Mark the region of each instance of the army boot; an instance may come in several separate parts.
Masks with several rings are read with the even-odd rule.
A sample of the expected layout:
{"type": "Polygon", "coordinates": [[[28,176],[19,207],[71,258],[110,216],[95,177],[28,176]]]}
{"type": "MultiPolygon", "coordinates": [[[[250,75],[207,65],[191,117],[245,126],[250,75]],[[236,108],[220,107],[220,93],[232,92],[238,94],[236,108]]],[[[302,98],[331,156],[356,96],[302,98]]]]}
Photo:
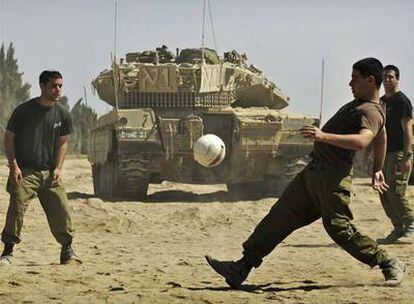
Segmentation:
{"type": "Polygon", "coordinates": [[[10,265],[12,261],[13,251],[14,244],[12,243],[7,243],[4,245],[4,249],[1,255],[0,260],[0,267],[10,265]]]}
{"type": "Polygon", "coordinates": [[[396,258],[390,258],[381,264],[380,267],[384,276],[385,281],[384,285],[392,287],[393,286],[397,286],[401,284],[405,277],[407,272],[407,267],[404,262],[400,261],[396,258]]]}
{"type": "Polygon", "coordinates": [[[218,274],[225,278],[227,284],[232,288],[236,289],[240,288],[241,284],[247,277],[252,267],[247,261],[243,258],[237,261],[220,261],[213,258],[207,255],[205,257],[208,263],[213,269],[218,274]]]}
{"type": "Polygon", "coordinates": [[[71,244],[66,244],[68,245],[63,245],[61,249],[60,260],[60,264],[69,264],[73,263],[82,264],[82,262],[79,257],[75,254],[71,244]]]}
{"type": "Polygon", "coordinates": [[[377,239],[377,243],[380,244],[386,245],[395,243],[397,240],[404,236],[404,231],[403,227],[395,226],[393,230],[385,237],[383,238],[377,239]]]}

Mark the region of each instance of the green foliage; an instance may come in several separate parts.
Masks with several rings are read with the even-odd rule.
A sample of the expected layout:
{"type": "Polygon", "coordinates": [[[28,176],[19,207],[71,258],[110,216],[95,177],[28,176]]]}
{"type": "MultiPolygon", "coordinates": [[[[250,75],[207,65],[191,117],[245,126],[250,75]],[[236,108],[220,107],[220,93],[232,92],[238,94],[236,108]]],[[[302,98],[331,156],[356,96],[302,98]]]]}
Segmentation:
{"type": "Polygon", "coordinates": [[[73,132],[70,137],[69,142],[69,152],[76,153],[86,154],[88,152],[89,134],[89,130],[95,126],[97,122],[97,115],[93,109],[86,105],[82,104],[82,99],[81,97],[72,108],[70,112],[73,122],[73,132]]]}
{"type": "Polygon", "coordinates": [[[95,126],[97,121],[97,115],[93,109],[86,105],[82,104],[83,98],[80,98],[70,110],[69,101],[66,96],[62,96],[59,101],[60,104],[68,110],[70,111],[73,124],[73,131],[69,139],[69,145],[68,152],[78,154],[87,154],[88,150],[89,138],[89,130],[95,126]]]}
{"type": "MultiPolygon", "coordinates": [[[[11,42],[6,51],[4,44],[1,45],[0,52],[0,125],[0,138],[3,139],[3,136],[7,122],[14,108],[20,103],[30,98],[30,85],[27,83],[23,83],[22,78],[23,73],[19,73],[19,67],[17,63],[17,59],[14,58],[15,50],[13,45],[11,42]]],[[[3,140],[0,140],[0,152],[3,151],[3,140]]]]}

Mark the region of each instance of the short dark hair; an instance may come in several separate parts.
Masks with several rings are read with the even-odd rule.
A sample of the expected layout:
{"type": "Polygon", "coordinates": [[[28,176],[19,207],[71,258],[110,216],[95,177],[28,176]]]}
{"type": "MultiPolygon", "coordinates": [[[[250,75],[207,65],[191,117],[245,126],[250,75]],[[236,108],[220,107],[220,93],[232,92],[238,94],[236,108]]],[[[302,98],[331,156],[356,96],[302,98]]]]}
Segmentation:
{"type": "Polygon", "coordinates": [[[387,71],[394,71],[395,73],[396,79],[399,80],[400,76],[400,72],[398,67],[394,65],[388,65],[384,67],[384,72],[387,71]]]}
{"type": "Polygon", "coordinates": [[[382,64],[378,59],[374,58],[366,58],[361,60],[360,60],[353,65],[353,69],[357,70],[364,77],[368,77],[372,75],[375,79],[376,85],[379,89],[383,80],[383,73],[384,69],[382,64]]]}
{"type": "Polygon", "coordinates": [[[43,71],[42,71],[39,77],[39,84],[41,84],[46,85],[49,81],[51,79],[63,78],[60,72],[56,70],[45,70],[43,71]]]}

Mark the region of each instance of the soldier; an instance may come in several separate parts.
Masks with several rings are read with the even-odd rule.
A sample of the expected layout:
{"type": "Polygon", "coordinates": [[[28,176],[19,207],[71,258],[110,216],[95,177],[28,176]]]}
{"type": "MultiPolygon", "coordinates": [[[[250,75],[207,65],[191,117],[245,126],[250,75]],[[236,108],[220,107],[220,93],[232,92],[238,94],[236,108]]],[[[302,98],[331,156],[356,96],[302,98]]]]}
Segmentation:
{"type": "Polygon", "coordinates": [[[355,100],[344,105],[325,125],[322,130],[314,126],[303,127],[300,131],[303,136],[314,140],[312,160],[293,180],[285,190],[278,201],[258,225],[244,244],[243,257],[237,261],[220,261],[206,255],[207,262],[216,272],[225,278],[227,283],[233,288],[239,288],[253,267],[257,268],[262,263],[262,259],[272,251],[275,247],[295,230],[309,224],[322,217],[324,228],[333,240],[356,259],[372,267],[379,265],[385,278],[385,284],[391,286],[398,285],[403,281],[406,271],[406,265],[397,259],[389,256],[385,250],[379,248],[376,242],[367,236],[361,234],[352,223],[353,216],[349,207],[351,188],[351,172],[355,151],[364,149],[374,140],[374,167],[372,179],[374,189],[382,193],[388,189],[382,171],[386,146],[385,117],[379,102],[379,91],[383,76],[383,68],[381,62],[374,58],[366,58],[354,63],[350,84],[355,100]]]}
{"type": "Polygon", "coordinates": [[[386,193],[380,194],[381,202],[386,214],[390,219],[395,228],[384,238],[378,239],[378,243],[383,244],[390,244],[395,242],[400,239],[400,241],[409,241],[414,234],[414,209],[412,204],[410,204],[406,197],[406,190],[412,167],[412,156],[413,156],[411,139],[412,131],[412,106],[410,101],[403,92],[399,91],[399,81],[400,73],[398,67],[391,65],[387,65],[384,69],[384,78],[383,82],[385,90],[385,95],[380,99],[386,110],[387,151],[385,160],[384,173],[386,181],[390,188],[386,193]]]}
{"type": "Polygon", "coordinates": [[[71,218],[69,213],[66,192],[62,183],[61,176],[62,167],[66,153],[69,135],[72,131],[72,124],[69,112],[57,103],[61,95],[63,81],[62,76],[58,71],[43,71],[39,78],[41,93],[40,97],[34,98],[19,105],[13,112],[7,126],[4,139],[4,145],[10,170],[7,186],[7,190],[10,195],[10,200],[5,223],[1,239],[4,244],[4,249],[0,259],[0,266],[11,264],[14,245],[21,242],[20,236],[23,223],[23,217],[30,201],[36,194],[46,214],[52,234],[61,245],[60,264],[67,264],[73,261],[82,263],[74,253],[72,247],[72,231],[71,218]]]}

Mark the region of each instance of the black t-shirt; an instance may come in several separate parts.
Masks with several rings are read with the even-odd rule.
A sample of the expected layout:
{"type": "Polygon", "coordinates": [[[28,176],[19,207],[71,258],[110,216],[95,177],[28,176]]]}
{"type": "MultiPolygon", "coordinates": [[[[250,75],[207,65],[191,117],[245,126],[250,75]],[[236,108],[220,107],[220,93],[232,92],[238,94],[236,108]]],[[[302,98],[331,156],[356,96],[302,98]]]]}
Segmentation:
{"type": "Polygon", "coordinates": [[[13,112],[7,126],[7,130],[15,134],[14,142],[15,154],[17,162],[20,168],[27,168],[39,170],[53,170],[55,167],[59,141],[59,137],[67,135],[72,132],[72,121],[69,113],[65,108],[58,104],[51,107],[44,107],[37,102],[38,98],[34,98],[19,105],[13,112]]]}
{"type": "MultiPolygon", "coordinates": [[[[357,99],[346,104],[323,126],[322,131],[329,133],[340,134],[358,134],[361,129],[369,129],[376,136],[384,126],[385,120],[385,115],[380,104],[378,103],[357,99]]],[[[351,171],[354,156],[356,151],[335,146],[325,143],[319,142],[315,142],[313,151],[311,157],[344,171],[351,171]]]]}
{"type": "Polygon", "coordinates": [[[412,118],[412,106],[410,101],[405,94],[400,91],[389,97],[383,96],[382,95],[381,100],[386,108],[386,120],[387,142],[387,152],[391,152],[400,151],[404,149],[404,134],[401,122],[402,118],[412,118]]]}

